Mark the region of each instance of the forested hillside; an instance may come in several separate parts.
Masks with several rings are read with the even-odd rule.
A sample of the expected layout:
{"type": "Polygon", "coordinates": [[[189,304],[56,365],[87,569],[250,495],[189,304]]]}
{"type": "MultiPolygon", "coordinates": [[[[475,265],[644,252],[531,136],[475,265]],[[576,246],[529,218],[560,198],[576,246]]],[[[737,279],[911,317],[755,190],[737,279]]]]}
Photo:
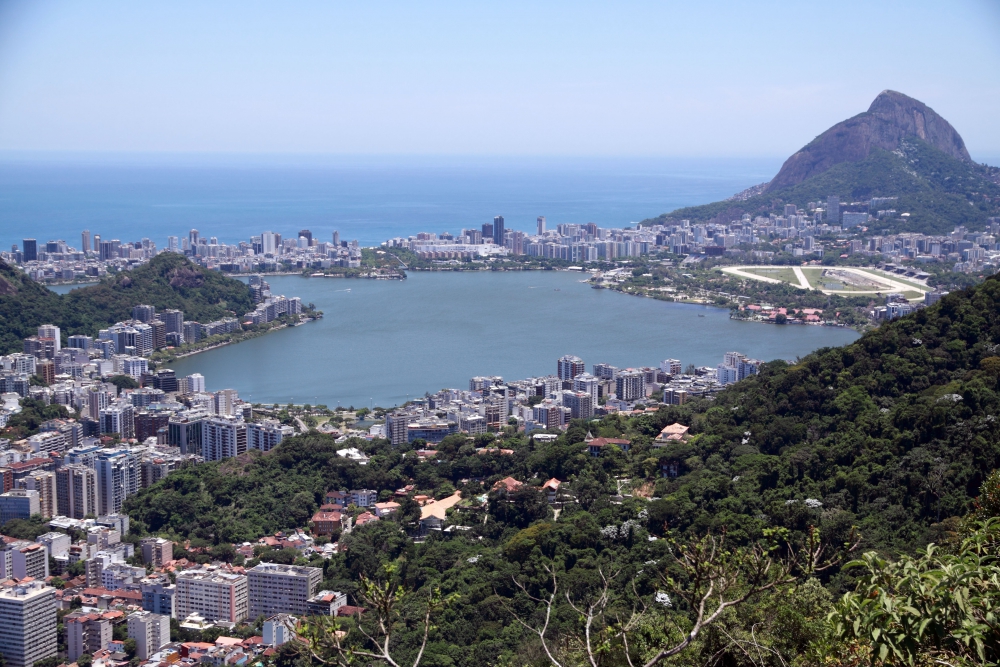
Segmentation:
{"type": "MultiPolygon", "coordinates": [[[[1000,281],[995,277],[906,318],[886,324],[846,347],[821,350],[792,365],[774,361],[759,375],[726,389],[715,399],[633,417],[617,416],[572,426],[547,445],[508,430],[497,437],[509,454],[476,450],[496,442],[492,436],[449,436],[428,461],[419,461],[412,451],[423,444],[393,448],[384,441],[353,442],[373,456],[367,467],[339,457],[332,437],[313,433],[286,440],[274,451],[178,471],[128,501],[135,530],[222,544],[250,540],[279,529],[303,526],[329,489],[375,488],[385,496],[407,483],[439,499],[460,488],[465,499],[450,520],[467,528],[412,543],[419,509],[408,499],[396,520],[382,520],[339,538],[345,552],[323,563],[327,586],[347,591],[355,601],[368,599],[364,582],[388,577],[415,593],[398,611],[413,622],[397,631],[398,650],[412,657],[420,645],[420,611],[435,589],[454,598],[440,606],[422,665],[548,664],[538,633],[514,621],[515,615],[540,628],[554,584],[559,586],[546,636],[569,653],[580,649],[582,616],[569,605],[600,594],[603,578],[618,573],[610,589],[613,603],[596,622],[609,634],[616,625],[611,618],[663,590],[696,585],[698,575],[678,560],[688,544],[724,536],[730,548],[751,549],[763,538],[779,540],[776,554],[797,555],[816,533],[832,554],[861,532],[860,548],[893,559],[970,530],[962,521],[990,471],[1000,466],[1000,433],[995,415],[1000,405],[1000,281]],[[588,430],[598,437],[625,437],[633,443],[627,454],[612,445],[593,458],[584,443],[588,430]],[[557,517],[538,487],[551,476],[563,481],[566,498],[557,517]],[[654,448],[654,436],[675,420],[691,426],[689,439],[654,448]],[[527,484],[509,496],[492,490],[496,481],[509,475],[527,484]],[[482,493],[490,497],[484,507],[475,498],[482,493]]],[[[819,572],[799,564],[797,586],[765,589],[737,614],[729,612],[687,649],[682,664],[705,664],[714,654],[743,665],[738,638],[764,642],[772,652],[754,664],[779,664],[831,640],[822,621],[833,608],[834,597],[853,587],[858,573],[835,566],[819,572]]],[[[648,657],[656,646],[680,641],[695,619],[689,601],[667,596],[666,626],[646,615],[629,630],[633,649],[623,648],[621,634],[608,639],[609,656],[630,650],[648,657]]],[[[873,629],[873,637],[851,639],[850,650],[878,650],[880,620],[853,629],[873,629]]],[[[754,552],[738,552],[726,567],[746,568],[754,552]]],[[[742,569],[736,590],[752,591],[757,584],[742,569]]],[[[919,561],[921,569],[940,567],[940,556],[919,561]]]]}
{"type": "Polygon", "coordinates": [[[29,278],[15,267],[0,262],[0,353],[6,354],[22,350],[22,339],[35,334],[38,325],[48,323],[60,326],[64,336],[76,333],[96,336],[99,329],[131,317],[132,307],[139,304],[154,305],[157,310],[178,309],[183,311],[186,319],[207,322],[229,316],[239,316],[253,308],[253,301],[244,283],[198,266],[177,253],[161,253],[147,263],[131,271],[110,275],[96,285],[73,290],[65,295],[59,295],[29,278]]]}

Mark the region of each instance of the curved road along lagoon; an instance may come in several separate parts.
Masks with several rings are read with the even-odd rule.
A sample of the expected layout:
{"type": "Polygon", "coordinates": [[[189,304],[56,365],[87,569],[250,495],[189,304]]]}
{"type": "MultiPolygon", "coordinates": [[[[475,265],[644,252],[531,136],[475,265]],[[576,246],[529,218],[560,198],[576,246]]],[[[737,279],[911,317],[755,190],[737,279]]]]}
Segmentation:
{"type": "Polygon", "coordinates": [[[412,273],[406,282],[278,276],[269,278],[273,293],[301,297],[304,303],[312,302],[326,314],[322,320],[174,361],[170,366],[180,375],[202,372],[209,390],[233,388],[246,400],[264,402],[391,406],[445,387],[467,388],[470,376],[499,374],[510,380],[555,373],[557,357],[571,353],[583,358],[589,371],[594,363],[605,362],[621,367],[655,365],[664,358],[677,358],[684,364],[717,365],[726,351],[735,350],[763,360],[794,359],[819,348],[849,343],[859,336],[854,330],[819,326],[779,326],[730,320],[726,309],[656,301],[593,288],[582,282],[588,275],[574,272],[534,271],[526,272],[412,273]]]}

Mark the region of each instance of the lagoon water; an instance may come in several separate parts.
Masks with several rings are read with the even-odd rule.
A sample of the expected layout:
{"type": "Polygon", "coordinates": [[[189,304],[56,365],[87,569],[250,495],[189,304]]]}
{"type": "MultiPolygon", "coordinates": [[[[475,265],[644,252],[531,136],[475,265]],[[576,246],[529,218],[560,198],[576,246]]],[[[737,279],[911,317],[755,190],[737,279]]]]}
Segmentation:
{"type": "MultiPolygon", "coordinates": [[[[22,156],[2,154],[0,160],[0,239],[7,246],[29,235],[42,241],[61,238],[78,246],[81,229],[125,241],[148,237],[164,247],[167,235],[185,236],[190,228],[230,244],[271,229],[286,236],[306,228],[325,241],[336,228],[342,237],[373,246],[390,237],[474,228],[502,213],[509,228],[534,232],[536,215],[546,215],[550,226],[565,222],[623,226],[679,207],[715,201],[770,177],[780,165],[779,159],[742,160],[352,157],[328,158],[141,156],[22,156]]],[[[233,388],[254,402],[299,402],[389,406],[443,387],[466,387],[471,376],[489,374],[514,379],[553,373],[562,354],[580,355],[589,367],[601,361],[623,367],[651,365],[670,357],[698,365],[716,365],[726,351],[737,350],[761,359],[794,358],[820,347],[851,342],[857,333],[844,329],[796,326],[780,327],[731,321],[726,310],[660,302],[589,288],[582,274],[562,272],[414,273],[405,282],[274,277],[270,281],[275,292],[303,298],[325,312],[324,320],[184,359],[172,364],[179,374],[204,373],[209,389],[233,388]]]]}
{"type": "Polygon", "coordinates": [[[467,388],[470,376],[499,374],[510,380],[555,373],[557,357],[571,353],[583,358],[588,368],[603,361],[620,367],[654,365],[666,358],[679,358],[683,364],[717,365],[726,351],[737,350],[759,359],[794,359],[818,348],[849,343],[859,335],[850,329],[812,326],[776,326],[730,320],[726,309],[663,302],[595,289],[581,282],[587,275],[573,272],[535,271],[527,272],[412,273],[407,281],[344,280],[282,276],[268,278],[274,292],[298,296],[325,312],[322,320],[179,360],[170,365],[180,375],[202,372],[209,390],[233,388],[251,402],[390,406],[445,387],[467,388]]]}

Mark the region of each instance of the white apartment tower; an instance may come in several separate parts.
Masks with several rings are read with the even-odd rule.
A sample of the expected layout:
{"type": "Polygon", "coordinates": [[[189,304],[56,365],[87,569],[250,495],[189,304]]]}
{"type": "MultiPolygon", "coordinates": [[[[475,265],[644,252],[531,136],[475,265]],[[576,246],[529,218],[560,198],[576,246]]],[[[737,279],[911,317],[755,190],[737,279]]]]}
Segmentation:
{"type": "Polygon", "coordinates": [[[164,646],[170,642],[170,616],[156,614],[146,611],[141,611],[129,616],[127,622],[129,638],[134,639],[136,643],[136,654],[139,659],[146,660],[164,646]]]}
{"type": "Polygon", "coordinates": [[[247,424],[247,448],[256,449],[266,452],[277,446],[284,438],[294,436],[294,429],[290,426],[282,424],[276,420],[265,419],[259,422],[247,424]]]}
{"type": "Polygon", "coordinates": [[[176,577],[175,607],[177,618],[182,620],[195,613],[207,619],[216,621],[238,622],[248,617],[248,584],[246,576],[208,569],[180,571],[176,577]]]}
{"type": "Polygon", "coordinates": [[[246,453],[247,447],[247,424],[241,420],[219,416],[204,420],[202,424],[202,455],[206,461],[216,461],[246,453]]]}
{"type": "Polygon", "coordinates": [[[49,338],[54,340],[54,351],[57,352],[61,350],[61,335],[60,328],[57,326],[49,324],[41,325],[37,328],[37,336],[40,338],[49,338]]]}
{"type": "Polygon", "coordinates": [[[136,493],[139,487],[139,469],[137,457],[128,450],[106,451],[99,455],[96,462],[98,507],[100,515],[116,514],[121,511],[125,498],[136,493]]]}
{"type": "Polygon", "coordinates": [[[37,661],[58,655],[55,589],[35,580],[0,589],[0,651],[9,667],[30,667],[37,661]]]}
{"type": "Polygon", "coordinates": [[[97,471],[84,465],[69,465],[56,470],[57,502],[58,515],[81,520],[90,514],[98,515],[97,500],[97,471]]]}
{"type": "Polygon", "coordinates": [[[295,566],[269,563],[261,563],[248,571],[250,606],[250,618],[256,618],[261,615],[268,617],[281,613],[304,614],[308,613],[308,601],[316,592],[322,579],[322,572],[321,568],[295,566]]]}

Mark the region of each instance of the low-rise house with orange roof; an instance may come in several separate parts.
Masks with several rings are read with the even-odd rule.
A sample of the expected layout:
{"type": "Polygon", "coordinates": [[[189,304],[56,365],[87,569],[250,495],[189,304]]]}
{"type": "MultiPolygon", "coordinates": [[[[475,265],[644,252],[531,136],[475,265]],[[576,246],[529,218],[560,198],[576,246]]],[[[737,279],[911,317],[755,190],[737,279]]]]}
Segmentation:
{"type": "MultiPolygon", "coordinates": [[[[457,491],[453,495],[428,503],[421,508],[421,516],[419,524],[421,534],[425,534],[431,530],[443,530],[447,514],[447,510],[458,504],[461,500],[461,492],[457,491]]],[[[516,480],[511,480],[520,485],[522,484],[516,480]]]]}
{"type": "Polygon", "coordinates": [[[663,428],[657,437],[653,446],[660,445],[674,441],[685,440],[688,436],[689,427],[676,422],[663,428]]]}
{"type": "Polygon", "coordinates": [[[590,455],[595,457],[599,456],[603,448],[610,446],[617,446],[625,452],[629,452],[631,441],[626,439],[610,438],[595,438],[586,442],[590,455]]]}
{"type": "Polygon", "coordinates": [[[555,503],[556,501],[561,481],[555,478],[551,478],[542,485],[542,490],[546,493],[547,501],[551,504],[555,503]]]}
{"type": "Polygon", "coordinates": [[[512,477],[507,477],[498,481],[493,485],[492,490],[507,494],[513,493],[520,489],[524,484],[512,477]]]}
{"type": "Polygon", "coordinates": [[[379,520],[379,517],[369,512],[363,512],[356,517],[354,524],[357,528],[369,523],[379,520]]]}
{"type": "Polygon", "coordinates": [[[389,501],[387,502],[380,502],[375,504],[376,515],[380,518],[386,517],[400,509],[401,505],[397,502],[389,501]]]}

